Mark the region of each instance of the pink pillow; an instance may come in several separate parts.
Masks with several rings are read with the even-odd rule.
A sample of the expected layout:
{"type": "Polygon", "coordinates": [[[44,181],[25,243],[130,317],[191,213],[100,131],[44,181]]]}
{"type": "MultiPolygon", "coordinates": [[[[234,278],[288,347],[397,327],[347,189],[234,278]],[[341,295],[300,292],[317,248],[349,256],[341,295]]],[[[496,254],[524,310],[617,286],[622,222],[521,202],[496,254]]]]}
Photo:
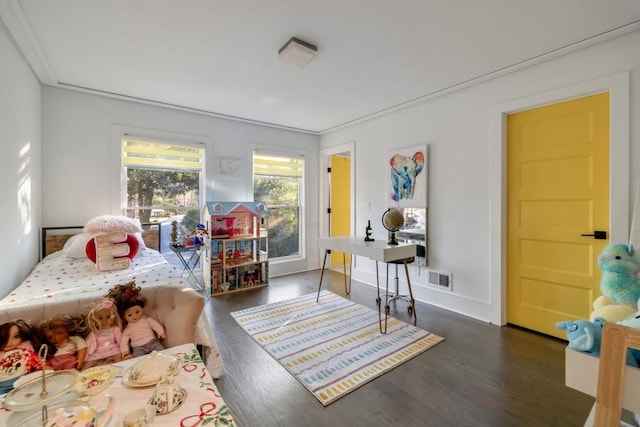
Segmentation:
{"type": "Polygon", "coordinates": [[[127,233],[141,233],[142,229],[138,221],[134,219],[119,215],[102,215],[91,219],[84,225],[84,231],[91,234],[116,232],[117,231],[121,231],[127,233]]]}

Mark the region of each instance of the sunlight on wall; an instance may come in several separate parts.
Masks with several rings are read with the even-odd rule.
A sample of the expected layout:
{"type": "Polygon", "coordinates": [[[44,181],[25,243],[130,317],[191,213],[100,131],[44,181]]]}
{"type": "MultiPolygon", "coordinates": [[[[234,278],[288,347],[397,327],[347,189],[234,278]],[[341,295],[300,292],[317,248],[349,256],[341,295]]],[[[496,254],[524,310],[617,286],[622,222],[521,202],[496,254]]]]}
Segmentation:
{"type": "Polygon", "coordinates": [[[31,143],[26,143],[19,152],[18,165],[18,180],[17,197],[18,211],[20,216],[21,224],[23,231],[23,235],[27,235],[31,232],[32,226],[32,219],[31,214],[32,210],[31,189],[31,143]]]}

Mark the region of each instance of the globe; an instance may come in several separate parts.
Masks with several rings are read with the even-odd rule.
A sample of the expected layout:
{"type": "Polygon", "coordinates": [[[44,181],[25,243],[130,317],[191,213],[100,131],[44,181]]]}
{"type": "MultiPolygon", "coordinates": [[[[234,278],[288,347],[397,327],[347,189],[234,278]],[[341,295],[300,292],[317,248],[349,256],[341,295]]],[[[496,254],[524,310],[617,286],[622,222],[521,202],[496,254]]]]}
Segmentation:
{"type": "Polygon", "coordinates": [[[389,241],[387,243],[390,245],[398,245],[396,238],[396,232],[401,229],[404,224],[404,216],[402,212],[398,209],[393,208],[389,208],[384,213],[382,217],[382,222],[384,227],[391,233],[389,241]]]}

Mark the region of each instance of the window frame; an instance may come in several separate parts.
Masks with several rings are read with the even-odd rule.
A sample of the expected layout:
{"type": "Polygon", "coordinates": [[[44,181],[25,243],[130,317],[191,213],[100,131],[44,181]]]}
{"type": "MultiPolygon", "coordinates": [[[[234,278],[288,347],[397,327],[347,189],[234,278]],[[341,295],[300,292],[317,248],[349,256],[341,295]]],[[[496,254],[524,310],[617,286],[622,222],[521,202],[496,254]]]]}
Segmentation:
{"type": "Polygon", "coordinates": [[[197,207],[198,211],[201,212],[206,200],[206,157],[207,153],[205,143],[201,140],[194,140],[192,136],[178,134],[174,134],[158,131],[146,131],[128,132],[124,130],[120,132],[119,145],[119,189],[118,212],[126,216],[129,210],[128,205],[127,170],[129,166],[125,165],[124,160],[124,142],[127,140],[133,140],[146,142],[179,146],[186,146],[200,149],[201,161],[197,207]]]}
{"type": "MultiPolygon", "coordinates": [[[[292,255],[273,258],[269,256],[269,262],[275,264],[301,260],[305,259],[306,253],[306,236],[305,232],[306,228],[306,211],[305,207],[306,191],[306,176],[308,167],[307,163],[307,159],[303,153],[293,150],[279,149],[274,149],[266,147],[262,148],[252,148],[250,154],[251,162],[250,174],[251,190],[251,196],[255,202],[255,184],[254,161],[254,154],[266,155],[290,158],[294,158],[302,161],[302,176],[298,178],[298,204],[293,206],[297,206],[299,214],[298,229],[298,243],[299,251],[297,255],[292,255]]],[[[271,220],[269,221],[268,237],[270,235],[271,220]]],[[[277,175],[265,175],[268,176],[279,176],[277,175]]],[[[267,204],[268,208],[272,208],[267,204]]]]}

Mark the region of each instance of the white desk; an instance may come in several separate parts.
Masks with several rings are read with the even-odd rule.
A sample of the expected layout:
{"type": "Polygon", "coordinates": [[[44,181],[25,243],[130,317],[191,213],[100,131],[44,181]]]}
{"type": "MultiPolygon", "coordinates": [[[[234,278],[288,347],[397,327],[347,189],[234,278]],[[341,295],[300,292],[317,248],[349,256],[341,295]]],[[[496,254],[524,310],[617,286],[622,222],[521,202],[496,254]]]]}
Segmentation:
{"type": "MultiPolygon", "coordinates": [[[[347,283],[346,262],[344,266],[345,282],[345,294],[350,295],[351,279],[351,268],[353,255],[363,256],[376,261],[376,276],[378,292],[378,296],[377,301],[380,313],[381,305],[380,290],[378,270],[378,262],[383,262],[387,263],[392,261],[403,260],[406,278],[410,295],[410,311],[413,315],[415,325],[417,321],[415,306],[406,259],[412,257],[416,257],[416,244],[400,243],[397,245],[390,245],[384,240],[364,241],[364,237],[340,236],[341,237],[320,238],[318,242],[318,248],[325,251],[318,291],[318,300],[325,268],[327,257],[331,250],[335,250],[350,254],[348,285],[347,283]]],[[[381,322],[380,329],[382,333],[386,333],[386,326],[387,318],[389,313],[388,304],[385,304],[385,316],[384,329],[381,322]]],[[[385,295],[387,301],[389,297],[388,286],[388,267],[387,269],[387,283],[385,295]]]]}

